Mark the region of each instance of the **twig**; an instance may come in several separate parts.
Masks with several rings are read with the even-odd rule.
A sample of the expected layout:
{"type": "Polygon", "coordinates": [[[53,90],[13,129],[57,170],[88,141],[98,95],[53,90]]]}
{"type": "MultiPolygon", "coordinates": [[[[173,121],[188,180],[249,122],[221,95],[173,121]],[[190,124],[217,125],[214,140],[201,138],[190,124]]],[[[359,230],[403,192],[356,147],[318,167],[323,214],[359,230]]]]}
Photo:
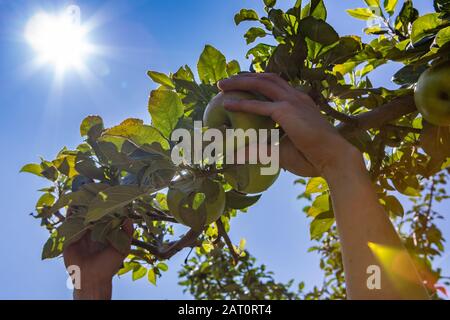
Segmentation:
{"type": "Polygon", "coordinates": [[[170,217],[166,215],[163,216],[163,215],[147,212],[146,212],[142,214],[144,214],[148,216],[151,219],[155,221],[165,221],[170,222],[177,223],[176,219],[172,217],[170,217]]]}
{"type": "Polygon", "coordinates": [[[373,128],[378,128],[407,114],[417,111],[414,101],[413,95],[401,97],[393,100],[375,109],[358,115],[352,118],[356,121],[353,123],[346,123],[344,122],[337,126],[337,128],[343,136],[348,138],[357,135],[359,132],[373,128]]]}
{"type": "Polygon", "coordinates": [[[331,107],[322,95],[315,90],[310,91],[310,97],[315,101],[319,108],[329,116],[330,116],[344,123],[353,124],[351,125],[355,124],[355,121],[354,116],[349,115],[342,113],[331,107]]]}
{"type": "Polygon", "coordinates": [[[338,111],[332,107],[327,103],[323,101],[319,101],[318,104],[319,108],[329,116],[330,116],[344,123],[352,124],[356,124],[355,121],[356,123],[355,117],[350,115],[345,114],[338,111]]]}
{"type": "Polygon", "coordinates": [[[401,131],[407,131],[407,132],[420,134],[422,131],[421,129],[409,127],[408,126],[404,126],[389,124],[385,124],[387,125],[383,125],[383,127],[390,129],[401,131]]]}
{"type": "Polygon", "coordinates": [[[236,252],[232,243],[227,233],[221,220],[219,218],[216,222],[218,229],[219,236],[223,238],[224,239],[226,244],[229,249],[232,256],[235,264],[237,264],[239,260],[239,256],[236,252]]]}
{"type": "Polygon", "coordinates": [[[168,248],[164,248],[145,242],[139,240],[134,238],[132,240],[132,245],[143,248],[159,259],[164,260],[169,259],[178,252],[187,247],[194,247],[198,245],[197,239],[199,235],[200,235],[202,231],[195,231],[191,229],[181,238],[179,240],[169,244],[168,248]]]}

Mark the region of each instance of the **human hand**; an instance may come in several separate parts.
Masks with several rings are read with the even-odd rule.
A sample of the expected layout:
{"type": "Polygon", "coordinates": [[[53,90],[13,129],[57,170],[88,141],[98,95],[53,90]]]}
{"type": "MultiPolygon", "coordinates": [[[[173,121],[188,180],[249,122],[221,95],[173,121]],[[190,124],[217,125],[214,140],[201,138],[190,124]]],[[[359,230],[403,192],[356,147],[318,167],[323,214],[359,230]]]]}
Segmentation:
{"type": "Polygon", "coordinates": [[[244,73],[220,81],[218,87],[223,91],[236,91],[234,90],[258,92],[272,101],[246,100],[228,100],[224,102],[225,108],[230,111],[248,112],[271,117],[285,132],[287,136],[282,138],[280,142],[280,162],[282,167],[297,175],[306,176],[326,176],[329,171],[339,170],[338,166],[346,160],[346,155],[358,152],[350,143],[346,141],[324,117],[312,99],[306,94],[294,88],[287,82],[277,75],[268,73],[244,73]]]}
{"type": "MultiPolygon", "coordinates": [[[[75,265],[80,268],[81,288],[74,290],[74,299],[111,299],[112,279],[121,267],[123,262],[127,255],[118,251],[112,246],[93,241],[88,231],[81,239],[69,245],[63,252],[64,260],[66,268],[70,266],[75,265]]],[[[122,229],[129,237],[129,243],[131,248],[131,243],[133,228],[131,219],[126,219],[122,225],[122,229]]]]}

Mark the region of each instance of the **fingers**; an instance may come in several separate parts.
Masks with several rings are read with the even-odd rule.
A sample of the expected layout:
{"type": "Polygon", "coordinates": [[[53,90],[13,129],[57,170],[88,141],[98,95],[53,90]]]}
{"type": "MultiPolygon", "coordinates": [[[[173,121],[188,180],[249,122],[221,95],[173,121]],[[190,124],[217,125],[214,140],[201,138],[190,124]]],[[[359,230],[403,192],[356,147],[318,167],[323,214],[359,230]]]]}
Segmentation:
{"type": "Polygon", "coordinates": [[[247,72],[249,73],[245,73],[239,74],[239,76],[246,77],[252,77],[261,78],[272,82],[275,83],[286,90],[288,90],[292,89],[289,83],[278,75],[274,73],[263,73],[247,72]]]}
{"type": "Polygon", "coordinates": [[[288,89],[282,85],[276,82],[269,80],[267,76],[254,76],[239,75],[226,79],[222,80],[218,83],[218,87],[223,91],[232,91],[236,90],[245,91],[251,91],[259,93],[263,95],[269,99],[273,101],[280,101],[287,97],[288,93],[288,89]]]}
{"type": "Polygon", "coordinates": [[[224,100],[224,106],[226,110],[237,112],[243,112],[256,114],[270,117],[272,114],[276,105],[272,102],[253,100],[224,100]]]}
{"type": "Polygon", "coordinates": [[[320,176],[315,168],[306,158],[293,144],[291,140],[285,135],[280,142],[280,165],[283,169],[287,170],[293,174],[305,177],[311,177],[320,176]]]}

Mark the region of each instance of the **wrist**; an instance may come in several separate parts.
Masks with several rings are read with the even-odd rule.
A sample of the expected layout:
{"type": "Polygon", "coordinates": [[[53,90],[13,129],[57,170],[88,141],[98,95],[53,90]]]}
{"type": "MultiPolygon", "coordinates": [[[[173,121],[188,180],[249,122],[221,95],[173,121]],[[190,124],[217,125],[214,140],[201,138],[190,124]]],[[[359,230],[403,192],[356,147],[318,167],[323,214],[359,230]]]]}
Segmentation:
{"type": "Polygon", "coordinates": [[[337,155],[323,168],[322,173],[323,178],[331,185],[335,182],[341,182],[345,179],[352,175],[362,176],[367,174],[367,169],[366,169],[362,154],[358,149],[351,144],[345,141],[345,145],[337,150],[339,151],[337,155]]]}
{"type": "Polygon", "coordinates": [[[112,279],[106,279],[100,280],[93,278],[86,278],[81,280],[81,284],[79,288],[74,288],[73,296],[75,300],[107,300],[111,299],[112,291],[112,279]]]}

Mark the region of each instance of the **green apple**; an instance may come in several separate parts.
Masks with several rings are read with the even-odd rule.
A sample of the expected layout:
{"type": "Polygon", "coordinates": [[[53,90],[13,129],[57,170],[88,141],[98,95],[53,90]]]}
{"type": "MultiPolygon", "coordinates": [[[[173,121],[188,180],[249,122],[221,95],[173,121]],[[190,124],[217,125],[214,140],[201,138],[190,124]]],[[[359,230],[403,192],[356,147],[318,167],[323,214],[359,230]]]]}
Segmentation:
{"type": "Polygon", "coordinates": [[[204,222],[203,225],[207,225],[215,221],[223,214],[225,207],[225,192],[222,185],[218,183],[214,183],[215,192],[207,193],[198,207],[194,205],[196,195],[200,195],[200,192],[192,191],[185,192],[180,189],[169,187],[167,195],[167,204],[170,212],[175,219],[180,223],[191,227],[195,227],[198,221],[204,222]]]}
{"type": "Polygon", "coordinates": [[[450,126],[450,62],[446,62],[426,70],[420,77],[417,84],[414,96],[417,108],[424,118],[431,123],[438,126],[450,126]]]}
{"type": "MultiPolygon", "coordinates": [[[[232,91],[228,92],[221,92],[212,99],[206,108],[203,119],[204,125],[210,128],[220,128],[241,129],[245,130],[250,129],[264,129],[269,130],[276,127],[275,122],[269,117],[243,112],[235,112],[227,111],[224,107],[224,100],[267,100],[262,97],[245,91],[232,91]]],[[[225,165],[224,176],[228,183],[236,190],[246,193],[259,193],[264,191],[274,183],[278,176],[279,171],[273,175],[261,175],[260,171],[262,164],[243,164],[241,165],[225,165]]],[[[245,146],[235,144],[235,151],[245,146]]]]}
{"type": "MultiPolygon", "coordinates": [[[[271,129],[275,128],[275,122],[269,117],[243,112],[235,112],[227,111],[224,107],[224,100],[264,100],[261,97],[245,91],[231,91],[229,92],[221,92],[218,94],[210,101],[205,110],[203,118],[203,125],[212,128],[220,128],[241,129],[245,130],[250,129],[271,129]]],[[[236,149],[243,146],[236,146],[236,149]]]]}
{"type": "Polygon", "coordinates": [[[260,169],[264,167],[262,164],[243,164],[241,165],[229,165],[224,167],[224,176],[227,182],[236,190],[245,193],[260,193],[266,190],[275,182],[279,175],[279,169],[275,175],[262,175],[260,169]]]}

